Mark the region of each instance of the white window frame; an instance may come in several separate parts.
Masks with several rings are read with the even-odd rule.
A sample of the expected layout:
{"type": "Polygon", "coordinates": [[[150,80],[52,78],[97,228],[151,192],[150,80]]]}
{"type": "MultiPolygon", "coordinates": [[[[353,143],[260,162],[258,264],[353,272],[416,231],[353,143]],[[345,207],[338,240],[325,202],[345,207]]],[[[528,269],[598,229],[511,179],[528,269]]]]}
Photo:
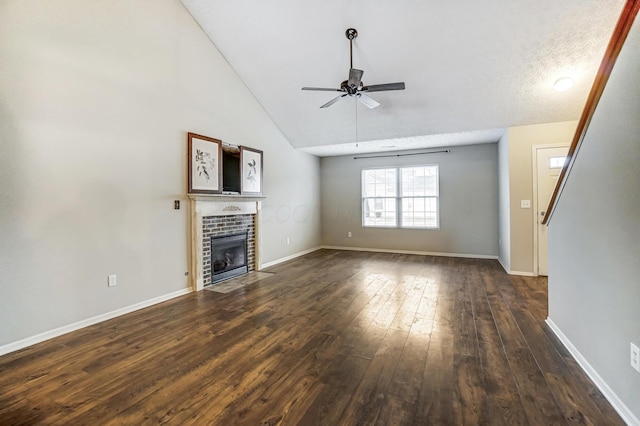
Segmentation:
{"type": "Polygon", "coordinates": [[[420,165],[409,165],[386,167],[370,167],[361,169],[361,222],[363,227],[368,228],[399,229],[434,230],[440,229],[440,214],[439,207],[440,203],[439,184],[439,164],[422,164],[420,165]],[[436,180],[435,189],[435,195],[431,196],[402,196],[402,169],[416,168],[425,167],[435,168],[436,172],[435,176],[436,180]],[[435,212],[436,216],[435,221],[435,226],[402,226],[403,202],[404,199],[417,199],[415,198],[430,199],[435,199],[435,212]],[[387,196],[369,197],[365,197],[365,182],[364,175],[366,171],[371,171],[373,170],[394,170],[396,177],[396,195],[391,197],[387,196]],[[371,225],[365,223],[366,200],[371,199],[386,199],[395,199],[395,223],[392,225],[371,225]]]}

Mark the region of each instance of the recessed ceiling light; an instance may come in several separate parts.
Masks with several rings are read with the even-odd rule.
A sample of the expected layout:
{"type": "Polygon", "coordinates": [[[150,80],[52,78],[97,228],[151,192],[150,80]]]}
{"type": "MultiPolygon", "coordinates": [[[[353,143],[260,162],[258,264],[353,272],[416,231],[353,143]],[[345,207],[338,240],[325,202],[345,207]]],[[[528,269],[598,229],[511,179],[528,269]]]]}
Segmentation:
{"type": "Polygon", "coordinates": [[[554,83],[554,90],[558,92],[564,92],[568,90],[572,87],[573,83],[572,79],[568,77],[564,77],[559,79],[554,83]]]}

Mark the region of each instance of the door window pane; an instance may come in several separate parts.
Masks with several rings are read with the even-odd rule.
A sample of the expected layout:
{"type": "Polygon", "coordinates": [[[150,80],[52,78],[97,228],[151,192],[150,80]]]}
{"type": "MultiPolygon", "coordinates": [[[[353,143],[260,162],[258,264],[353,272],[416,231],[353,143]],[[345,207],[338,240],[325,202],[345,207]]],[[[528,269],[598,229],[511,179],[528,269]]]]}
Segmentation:
{"type": "Polygon", "coordinates": [[[551,169],[555,169],[562,168],[564,165],[566,161],[567,156],[560,156],[558,157],[549,157],[549,168],[551,169]]]}

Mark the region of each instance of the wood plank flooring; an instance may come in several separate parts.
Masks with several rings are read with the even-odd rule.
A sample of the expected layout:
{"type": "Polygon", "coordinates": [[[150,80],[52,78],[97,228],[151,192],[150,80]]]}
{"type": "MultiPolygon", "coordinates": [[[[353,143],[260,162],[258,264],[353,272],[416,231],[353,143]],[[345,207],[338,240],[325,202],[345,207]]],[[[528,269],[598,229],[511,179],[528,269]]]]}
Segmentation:
{"type": "Polygon", "coordinates": [[[561,424],[616,425],[624,423],[545,325],[547,296],[546,279],[508,276],[496,261],[328,250],[321,250],[269,269],[264,278],[228,293],[200,291],[56,338],[0,358],[0,425],[46,424],[101,425],[106,424],[245,425],[542,425],[561,424]]]}

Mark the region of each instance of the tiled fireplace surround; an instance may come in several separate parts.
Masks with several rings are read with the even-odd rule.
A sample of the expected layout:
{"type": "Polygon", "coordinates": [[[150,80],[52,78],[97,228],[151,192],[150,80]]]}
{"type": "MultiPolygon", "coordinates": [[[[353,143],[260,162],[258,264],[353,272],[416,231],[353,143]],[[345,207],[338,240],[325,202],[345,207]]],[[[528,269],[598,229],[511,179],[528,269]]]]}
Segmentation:
{"type": "Polygon", "coordinates": [[[192,258],[192,270],[191,284],[193,289],[197,291],[202,289],[211,283],[211,252],[210,240],[212,236],[221,236],[235,234],[241,232],[248,231],[247,249],[248,255],[247,264],[249,271],[260,269],[259,234],[259,217],[261,206],[261,201],[254,199],[243,199],[239,197],[219,197],[191,196],[191,230],[190,234],[192,258]]]}

